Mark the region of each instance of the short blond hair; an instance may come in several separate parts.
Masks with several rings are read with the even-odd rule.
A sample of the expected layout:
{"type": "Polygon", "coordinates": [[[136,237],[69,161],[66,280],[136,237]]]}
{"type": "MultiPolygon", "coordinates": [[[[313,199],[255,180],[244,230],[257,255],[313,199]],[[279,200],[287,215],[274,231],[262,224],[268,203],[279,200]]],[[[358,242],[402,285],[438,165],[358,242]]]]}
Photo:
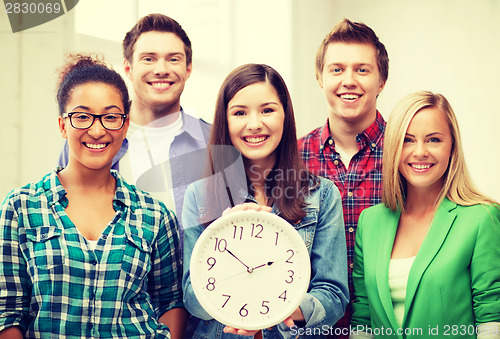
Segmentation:
{"type": "Polygon", "coordinates": [[[435,108],[442,113],[448,124],[452,138],[452,147],[449,164],[444,176],[444,182],[441,192],[435,202],[438,206],[445,197],[459,205],[467,206],[479,204],[498,204],[494,200],[484,195],[474,186],[466,167],[458,124],[454,111],[448,101],[443,95],[425,91],[419,91],[406,96],[397,103],[388,120],[385,133],[383,156],[383,177],[382,202],[393,211],[398,209],[404,211],[405,207],[406,187],[406,180],[400,173],[398,167],[400,161],[405,134],[412,119],[420,110],[427,108],[435,108]]]}

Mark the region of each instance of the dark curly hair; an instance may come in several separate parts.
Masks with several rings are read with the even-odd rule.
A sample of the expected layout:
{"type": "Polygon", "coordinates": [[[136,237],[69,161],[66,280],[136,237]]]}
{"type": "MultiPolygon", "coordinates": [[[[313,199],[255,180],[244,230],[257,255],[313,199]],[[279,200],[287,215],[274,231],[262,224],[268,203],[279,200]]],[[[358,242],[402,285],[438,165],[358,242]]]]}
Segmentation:
{"type": "Polygon", "coordinates": [[[60,116],[64,113],[72,91],[77,86],[88,83],[103,83],[114,87],[120,92],[124,109],[124,113],[128,114],[130,110],[130,101],[128,91],[125,83],[122,77],[114,70],[104,62],[103,58],[97,55],[83,54],[77,53],[75,54],[69,54],[67,63],[59,70],[59,80],[56,98],[58,103],[59,111],[60,116]]]}

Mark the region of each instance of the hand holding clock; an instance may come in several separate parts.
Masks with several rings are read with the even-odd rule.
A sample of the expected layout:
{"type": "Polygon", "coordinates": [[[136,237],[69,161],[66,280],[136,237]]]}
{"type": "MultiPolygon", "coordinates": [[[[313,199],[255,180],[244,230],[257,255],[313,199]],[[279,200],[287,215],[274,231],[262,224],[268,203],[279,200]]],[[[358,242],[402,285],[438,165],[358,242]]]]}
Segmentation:
{"type": "MultiPolygon", "coordinates": [[[[249,331],[251,330],[238,329],[228,326],[227,325],[224,329],[224,333],[229,333],[237,335],[252,336],[256,336],[254,335],[261,331],[262,330],[255,330],[249,331]]],[[[301,320],[305,320],[304,319],[302,313],[298,307],[297,310],[290,317],[286,318],[283,322],[286,326],[291,327],[294,325],[293,316],[294,315],[298,312],[299,312],[302,318],[301,320]]],[[[300,320],[301,319],[294,319],[296,320],[300,320]]]]}
{"type": "MultiPolygon", "coordinates": [[[[272,208],[268,206],[251,203],[244,203],[231,208],[226,209],[223,213],[223,216],[233,212],[250,210],[259,211],[271,212],[272,208]]],[[[224,332],[239,335],[250,336],[254,336],[262,330],[249,330],[241,329],[229,326],[224,327],[224,332]]],[[[290,327],[294,325],[294,320],[303,321],[304,317],[299,306],[290,316],[286,318],[283,322],[286,326],[290,327]]],[[[247,268],[247,272],[251,273],[255,270],[261,268],[268,267],[274,264],[277,260],[267,262],[257,266],[251,268],[230,251],[231,250],[226,249],[227,252],[247,268]]]]}

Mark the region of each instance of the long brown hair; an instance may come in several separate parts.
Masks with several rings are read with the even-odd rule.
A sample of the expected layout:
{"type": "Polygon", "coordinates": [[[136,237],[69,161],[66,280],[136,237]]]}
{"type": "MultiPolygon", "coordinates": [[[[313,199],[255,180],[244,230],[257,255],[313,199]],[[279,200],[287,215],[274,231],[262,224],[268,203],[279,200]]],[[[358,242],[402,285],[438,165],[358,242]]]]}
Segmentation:
{"type": "MultiPolygon", "coordinates": [[[[209,190],[212,198],[210,205],[219,205],[214,211],[218,211],[228,201],[225,197],[229,196],[229,202],[233,204],[232,194],[235,190],[228,187],[227,183],[236,177],[243,174],[235,168],[232,172],[227,170],[229,164],[234,162],[235,154],[230,151],[230,147],[221,147],[221,145],[232,146],[229,133],[227,111],[229,101],[242,89],[250,85],[261,82],[265,82],[271,85],[276,91],[285,113],[282,138],[276,150],[276,162],[273,168],[266,178],[266,194],[269,206],[276,205],[283,218],[291,222],[297,222],[305,216],[305,198],[309,193],[309,189],[317,183],[317,179],[306,170],[300,158],[298,150],[294,114],[291,99],[285,82],[276,70],[269,66],[261,64],[247,64],[234,69],[224,80],[217,97],[215,114],[209,141],[210,169],[211,173],[223,173],[223,177],[211,176],[212,183],[209,183],[209,190]]],[[[251,192],[250,184],[245,174],[246,189],[251,192]]]]}

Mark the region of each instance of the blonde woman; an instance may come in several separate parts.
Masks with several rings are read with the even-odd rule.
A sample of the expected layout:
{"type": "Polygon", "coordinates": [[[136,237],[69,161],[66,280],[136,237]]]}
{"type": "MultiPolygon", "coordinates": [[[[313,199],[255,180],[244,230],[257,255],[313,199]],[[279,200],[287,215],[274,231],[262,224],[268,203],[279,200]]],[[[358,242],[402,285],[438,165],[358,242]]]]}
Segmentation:
{"type": "Polygon", "coordinates": [[[443,338],[499,338],[500,308],[500,208],[497,202],[481,194],[473,185],[466,169],[456,117],[445,96],[423,91],[408,95],[397,104],[390,117],[386,129],[383,162],[383,183],[382,204],[366,209],[360,216],[356,238],[353,279],[355,287],[353,326],[360,335],[389,338],[420,338],[424,337],[443,338]]]}

